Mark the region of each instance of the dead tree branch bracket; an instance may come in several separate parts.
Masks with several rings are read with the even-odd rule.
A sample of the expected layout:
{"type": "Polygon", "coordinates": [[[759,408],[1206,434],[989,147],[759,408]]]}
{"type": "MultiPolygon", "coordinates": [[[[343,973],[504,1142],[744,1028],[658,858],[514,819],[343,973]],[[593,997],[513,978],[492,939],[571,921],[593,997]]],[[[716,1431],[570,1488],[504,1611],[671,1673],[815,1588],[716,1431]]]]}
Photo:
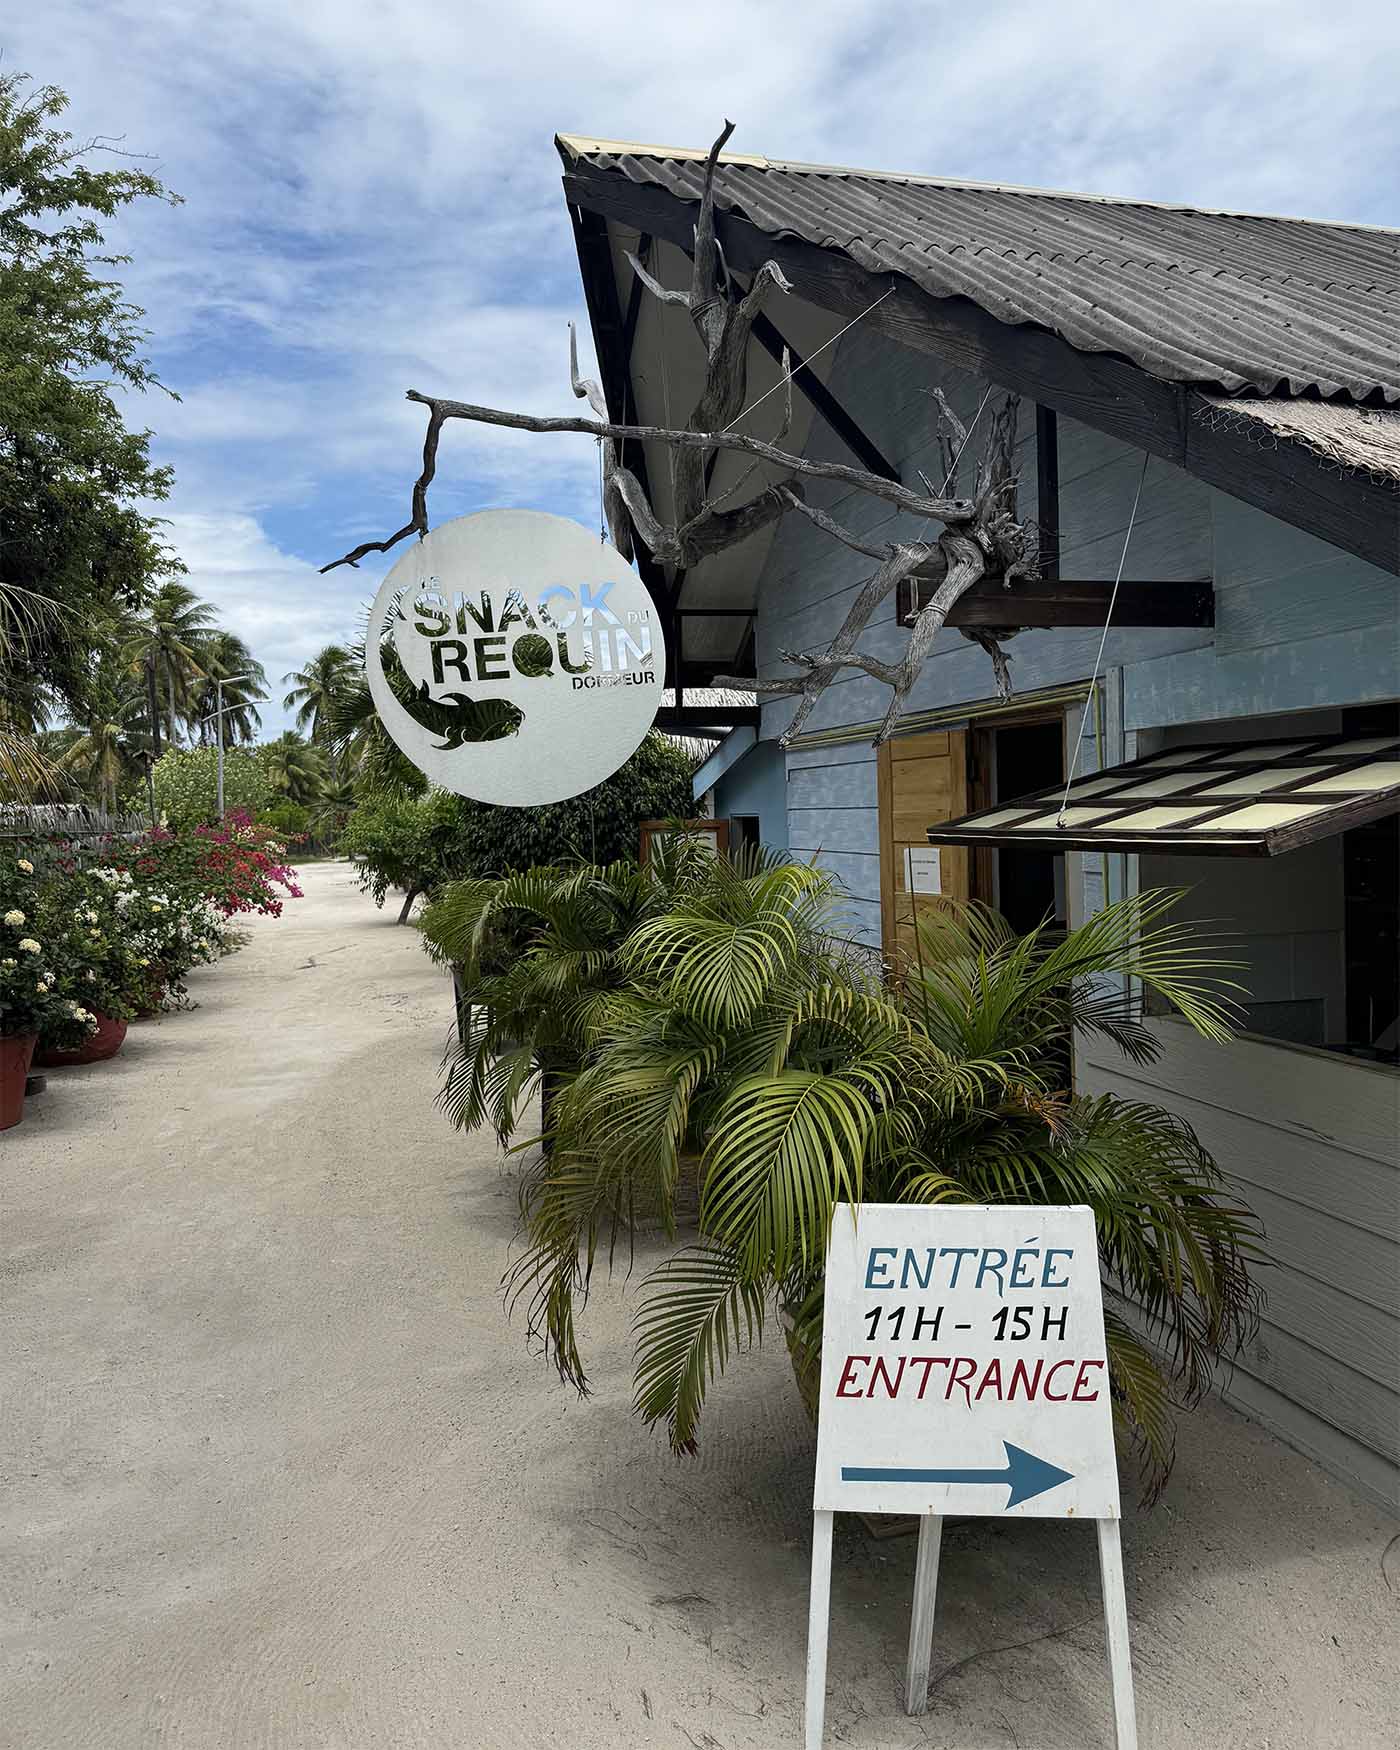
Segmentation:
{"type": "MultiPolygon", "coordinates": [[[[999,693],[1007,697],[1011,684],[1002,642],[1014,634],[1015,582],[1035,578],[1040,531],[1017,519],[1014,451],[1020,398],[1008,394],[990,419],[969,495],[959,497],[956,484],[968,435],[940,393],[936,392],[947,477],[942,493],[916,492],[883,472],[794,455],[781,447],[792,420],[792,369],[786,349],[780,365],[786,397],[780,429],[770,441],[734,430],[746,412],[748,356],[766,297],[791,290],[777,262],[762,263],[745,290],[729,274],[715,225],[714,180],[719,157],[734,128],[727,121],[707,157],[687,290],[668,288],[635,256],[628,257],[642,293],[686,309],[705,358],[705,382],[683,429],[612,421],[602,388],[579,372],[576,338],[570,325],[570,380],[574,395],[589,402],[594,418],[524,415],[408,390],[408,398],[429,410],[421,472],[413,487],[410,520],[386,540],[363,543],[322,569],[350,565],[428,531],[427,501],[444,424],[457,419],[540,433],[578,433],[595,437],[601,446],[604,514],[614,545],[630,560],[641,544],[656,562],[681,574],[793,512],[877,564],[853,601],[841,628],[825,648],[783,654],[798,673],[777,679],[717,676],[714,684],[769,696],[797,696],[797,708],[782,738],[784,746],[799,734],[824,692],[843,670],[860,671],[890,688],[890,701],[875,741],[892,736],[937,637],[957,601],[976,585],[1006,588],[1008,624],[964,632],[989,652],[999,693]],[[803,480],[829,480],[874,495],[940,531],[882,545],[861,540],[803,497],[803,480]],[[902,660],[888,663],[857,648],[874,614],[904,580],[916,577],[933,587],[914,620],[902,660]],[[665,443],[675,453],[672,521],[662,519],[637,474],[622,461],[629,441],[665,443]],[[723,450],[748,454],[753,462],[736,483],[711,497],[712,464],[723,450]],[[780,473],[736,506],[731,502],[765,466],[780,473]]],[[[676,602],[662,604],[670,621],[676,602]]]]}

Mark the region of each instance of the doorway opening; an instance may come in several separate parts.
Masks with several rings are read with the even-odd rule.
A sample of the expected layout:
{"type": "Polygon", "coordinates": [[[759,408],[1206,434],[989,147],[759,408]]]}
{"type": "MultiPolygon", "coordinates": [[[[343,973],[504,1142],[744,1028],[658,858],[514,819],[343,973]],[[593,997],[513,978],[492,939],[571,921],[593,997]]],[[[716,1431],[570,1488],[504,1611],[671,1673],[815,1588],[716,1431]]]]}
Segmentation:
{"type": "MultiPolygon", "coordinates": [[[[1063,781],[1065,768],[1063,715],[1058,714],[977,725],[970,735],[972,809],[981,809],[1063,781]]],[[[1038,848],[978,847],[973,853],[971,895],[1001,912],[1019,935],[1050,919],[1058,931],[1067,928],[1067,901],[1064,854],[1038,848]]]]}

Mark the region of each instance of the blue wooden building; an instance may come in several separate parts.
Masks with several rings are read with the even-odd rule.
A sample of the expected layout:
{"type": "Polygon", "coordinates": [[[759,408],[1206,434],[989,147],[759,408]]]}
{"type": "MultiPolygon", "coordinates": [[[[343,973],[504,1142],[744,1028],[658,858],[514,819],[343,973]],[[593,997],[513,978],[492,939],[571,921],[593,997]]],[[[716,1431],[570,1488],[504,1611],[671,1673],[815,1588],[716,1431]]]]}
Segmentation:
{"type": "MultiPolygon", "coordinates": [[[[793,514],[681,576],[642,556],[642,571],[668,622],[669,724],[723,735],[696,779],[697,796],[745,836],[821,861],[845,882],[854,932],[892,952],[917,909],[946,895],[982,897],[1026,925],[1051,914],[1071,924],[1133,887],[1182,886],[1186,912],[1232,932],[1246,965],[1246,1031],[1229,1047],[1207,1046],[1171,1015],[1154,1018],[1163,1056],[1143,1071],[1096,1042],[1074,1066],[1079,1087],[1129,1090],[1186,1116],[1264,1220],[1273,1259],[1265,1324],[1227,1386],[1228,1397],[1371,1497],[1396,1504],[1400,1462],[1400,820],[1400,232],[725,156],[716,179],[719,238],[734,276],[776,259],[792,285],[753,331],[744,432],[771,437],[783,412],[779,362],[786,346],[796,372],[788,450],[940,487],[939,393],[974,434],[992,395],[1019,394],[1019,511],[1040,526],[1040,603],[1008,646],[1014,695],[1000,698],[987,653],[964,634],[1006,610],[971,598],[940,636],[894,739],[872,746],[888,690],[854,671],[832,683],[794,737],[792,698],[712,703],[716,675],[791,675],[783,652],[820,650],[836,632],[871,563],[793,514]],[[1118,568],[1124,581],[1103,637],[1118,568]]],[[[705,153],[572,138],[558,141],[603,382],[615,420],[683,424],[703,377],[688,313],[645,294],[629,255],[666,286],[685,287],[705,153]]],[[[867,539],[917,538],[927,531],[877,498],[816,481],[807,498],[867,539]]],[[[861,648],[896,659],[919,601],[900,596],[869,626],[861,648]]],[[[633,444],[628,458],[665,514],[668,462],[664,446],[633,444]]],[[[710,489],[734,488],[748,459],[719,454],[710,489]]]]}

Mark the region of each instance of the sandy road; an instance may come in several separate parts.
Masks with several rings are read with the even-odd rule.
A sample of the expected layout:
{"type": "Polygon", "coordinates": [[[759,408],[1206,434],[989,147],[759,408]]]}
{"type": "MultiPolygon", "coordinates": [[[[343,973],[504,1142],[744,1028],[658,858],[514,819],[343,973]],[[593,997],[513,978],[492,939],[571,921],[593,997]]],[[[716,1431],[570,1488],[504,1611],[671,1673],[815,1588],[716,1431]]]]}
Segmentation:
{"type": "MultiPolygon", "coordinates": [[[[581,1404],[529,1355],[501,1312],[498,1283],[514,1221],[513,1190],[491,1146],[455,1137],[431,1106],[450,993],[409,932],[360,897],[344,865],[317,865],[281,921],[260,920],[246,952],[194,981],[199,1010],[139,1027],[114,1063],[64,1074],[0,1146],[0,1745],[17,1750],[312,1750],[543,1746],[757,1750],[799,1743],[812,1442],[776,1342],[716,1391],[702,1458],[677,1464],[630,1415],[623,1288],[600,1291],[587,1317],[597,1394],[581,1404]]],[[[1400,1562],[1380,1558],[1396,1527],[1235,1415],[1214,1407],[1194,1419],[1165,1506],[1125,1527],[1144,1750],[1382,1745],[1395,1696],[1400,1562]]],[[[1026,1522],[953,1526],[945,1542],[933,1712],[909,1722],[898,1704],[913,1544],[874,1544],[844,1524],[837,1541],[828,1742],[849,1746],[1015,1746],[1076,1750],[1112,1742],[1089,1528],[1026,1522]]]]}

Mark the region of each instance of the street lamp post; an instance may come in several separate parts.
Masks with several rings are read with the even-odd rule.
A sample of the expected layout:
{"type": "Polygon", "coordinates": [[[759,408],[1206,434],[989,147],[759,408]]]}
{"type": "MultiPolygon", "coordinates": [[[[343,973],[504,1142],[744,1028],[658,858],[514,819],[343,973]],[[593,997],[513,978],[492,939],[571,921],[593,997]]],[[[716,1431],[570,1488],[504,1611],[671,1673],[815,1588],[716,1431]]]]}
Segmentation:
{"type": "MultiPolygon", "coordinates": [[[[237,706],[224,707],[222,699],[222,692],[225,685],[233,685],[252,678],[250,673],[228,677],[215,677],[216,697],[216,711],[203,721],[215,721],[217,746],[217,814],[221,823],[224,818],[225,809],[224,802],[224,739],[222,718],[226,709],[242,708],[237,706]]],[[[249,700],[244,703],[261,702],[249,700]]]]}

